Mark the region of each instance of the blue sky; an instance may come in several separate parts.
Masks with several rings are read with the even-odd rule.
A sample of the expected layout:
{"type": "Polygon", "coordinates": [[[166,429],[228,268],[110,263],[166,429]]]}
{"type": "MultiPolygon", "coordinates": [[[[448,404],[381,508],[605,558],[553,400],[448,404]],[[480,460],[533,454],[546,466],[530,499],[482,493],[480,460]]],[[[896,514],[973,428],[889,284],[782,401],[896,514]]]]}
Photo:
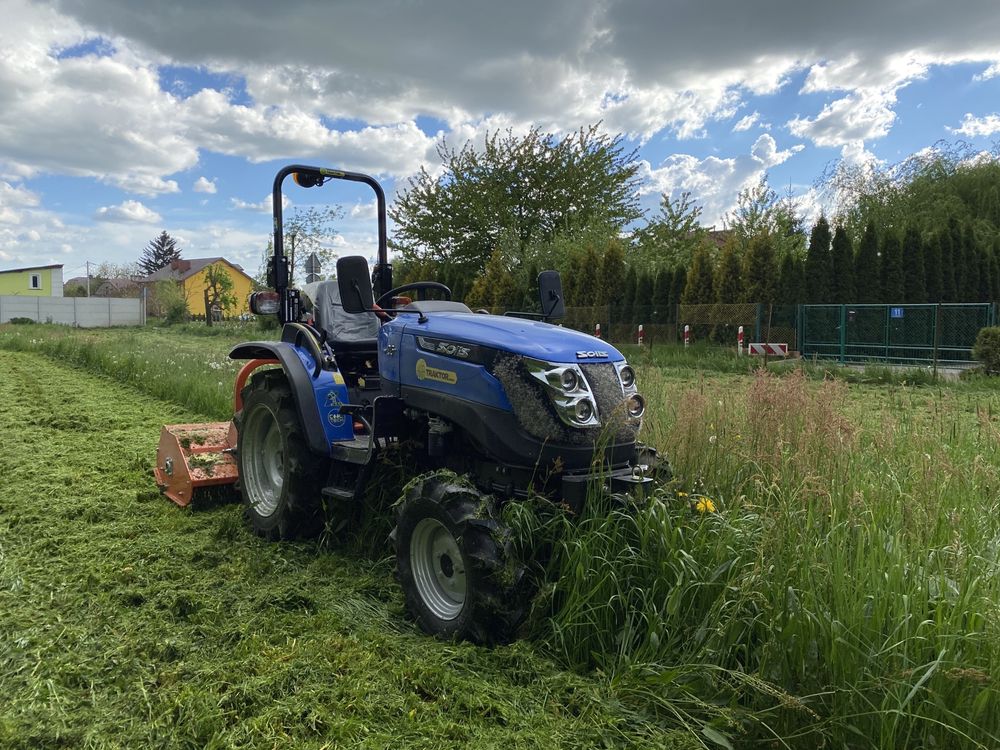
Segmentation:
{"type": "MultiPolygon", "coordinates": [[[[945,139],[989,152],[1000,137],[1000,8],[985,0],[940,6],[916,0],[813,5],[781,0],[695,4],[670,0],[512,0],[504,4],[451,0],[321,2],[294,0],[278,5],[260,0],[173,1],[167,10],[126,0],[4,0],[5,25],[0,31],[0,269],[62,262],[66,278],[80,274],[86,262],[132,263],[147,241],[164,229],[177,238],[186,257],[222,255],[256,272],[269,233],[269,187],[278,166],[294,161],[368,172],[379,176],[390,198],[419,168],[436,169],[435,145],[442,137],[455,147],[499,129],[567,132],[601,120],[610,133],[623,133],[642,161],[642,203],[653,212],[661,194],[689,190],[702,207],[705,223],[721,225],[740,191],[765,175],[778,192],[790,190],[809,219],[823,207],[814,183],[834,161],[889,165],[945,139]]],[[[344,204],[334,244],[338,252],[372,254],[375,228],[371,196],[355,185],[317,195],[290,188],[290,209],[327,198],[344,204]]]]}

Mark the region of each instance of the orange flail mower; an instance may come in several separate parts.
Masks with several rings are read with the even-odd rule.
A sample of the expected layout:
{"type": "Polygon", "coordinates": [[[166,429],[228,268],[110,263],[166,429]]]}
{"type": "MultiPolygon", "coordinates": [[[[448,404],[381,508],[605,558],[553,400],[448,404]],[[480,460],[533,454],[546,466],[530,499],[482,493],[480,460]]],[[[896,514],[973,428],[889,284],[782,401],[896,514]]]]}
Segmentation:
{"type": "MultiPolygon", "coordinates": [[[[238,467],[235,451],[237,444],[237,431],[233,421],[209,423],[166,425],[161,430],[154,473],[157,484],[162,493],[179,506],[188,506],[198,489],[213,486],[234,484],[238,479],[238,467]]],[[[275,359],[254,359],[242,367],[236,378],[234,400],[236,412],[242,408],[241,392],[250,374],[261,366],[279,364],[275,359]]]]}

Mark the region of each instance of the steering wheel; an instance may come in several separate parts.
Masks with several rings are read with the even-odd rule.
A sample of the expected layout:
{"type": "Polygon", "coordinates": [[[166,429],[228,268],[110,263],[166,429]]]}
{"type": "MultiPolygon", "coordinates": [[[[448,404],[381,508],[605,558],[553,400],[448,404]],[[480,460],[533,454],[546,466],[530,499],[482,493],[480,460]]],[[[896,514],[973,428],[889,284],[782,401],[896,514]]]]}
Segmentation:
{"type": "Polygon", "coordinates": [[[442,293],[446,300],[451,300],[451,292],[450,288],[443,284],[436,282],[424,281],[405,284],[387,291],[376,300],[376,305],[381,307],[384,301],[390,300],[401,292],[409,290],[416,290],[417,292],[438,291],[442,293]]]}

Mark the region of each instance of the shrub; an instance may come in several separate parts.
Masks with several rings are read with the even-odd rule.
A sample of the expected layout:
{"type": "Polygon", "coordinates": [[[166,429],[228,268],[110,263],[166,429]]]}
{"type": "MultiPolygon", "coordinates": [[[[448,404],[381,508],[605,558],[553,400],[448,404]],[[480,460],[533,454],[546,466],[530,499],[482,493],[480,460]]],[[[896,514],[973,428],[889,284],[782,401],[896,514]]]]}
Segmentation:
{"type": "Polygon", "coordinates": [[[972,350],[973,356],[982,363],[984,371],[991,374],[1000,374],[1000,327],[988,327],[980,330],[972,350]]]}
{"type": "Polygon", "coordinates": [[[34,319],[26,317],[12,317],[9,321],[10,324],[18,325],[27,324],[33,324],[36,322],[34,319]]]}

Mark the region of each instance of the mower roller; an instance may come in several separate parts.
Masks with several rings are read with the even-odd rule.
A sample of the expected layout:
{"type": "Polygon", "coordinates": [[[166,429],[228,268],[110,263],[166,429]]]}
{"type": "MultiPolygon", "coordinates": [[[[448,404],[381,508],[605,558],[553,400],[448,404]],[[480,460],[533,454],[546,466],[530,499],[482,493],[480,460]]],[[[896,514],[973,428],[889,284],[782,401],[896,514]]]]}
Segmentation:
{"type": "Polygon", "coordinates": [[[292,164],[278,171],[272,189],[274,253],[269,263],[269,291],[251,294],[250,308],[257,315],[275,314],[282,325],[280,339],[238,344],[228,356],[247,361],[235,381],[233,422],[164,427],[155,472],[159,487],[177,505],[188,505],[199,488],[238,481],[247,520],[258,535],[273,540],[313,535],[322,530],[333,506],[364,507],[367,488],[380,477],[383,455],[406,444],[416,474],[392,509],[396,526],[390,537],[408,610],[424,631],[490,643],[512,639],[528,610],[530,591],[523,563],[516,559],[500,514],[504,506],[538,494],[578,512],[595,488],[614,493],[645,492],[653,480],[648,474],[658,462],[655,451],[637,441],[645,406],[634,372],[620,352],[603,340],[550,323],[565,314],[559,273],[547,270],[538,276],[539,310],[494,316],[452,300],[448,286],[429,280],[394,286],[387,252],[385,195],[377,181],[365,174],[292,164]],[[288,176],[301,188],[317,188],[333,180],[366,184],[376,195],[378,228],[377,263],[372,271],[364,256],[339,258],[336,279],[292,287],[283,247],[282,186],[288,176]]]}

